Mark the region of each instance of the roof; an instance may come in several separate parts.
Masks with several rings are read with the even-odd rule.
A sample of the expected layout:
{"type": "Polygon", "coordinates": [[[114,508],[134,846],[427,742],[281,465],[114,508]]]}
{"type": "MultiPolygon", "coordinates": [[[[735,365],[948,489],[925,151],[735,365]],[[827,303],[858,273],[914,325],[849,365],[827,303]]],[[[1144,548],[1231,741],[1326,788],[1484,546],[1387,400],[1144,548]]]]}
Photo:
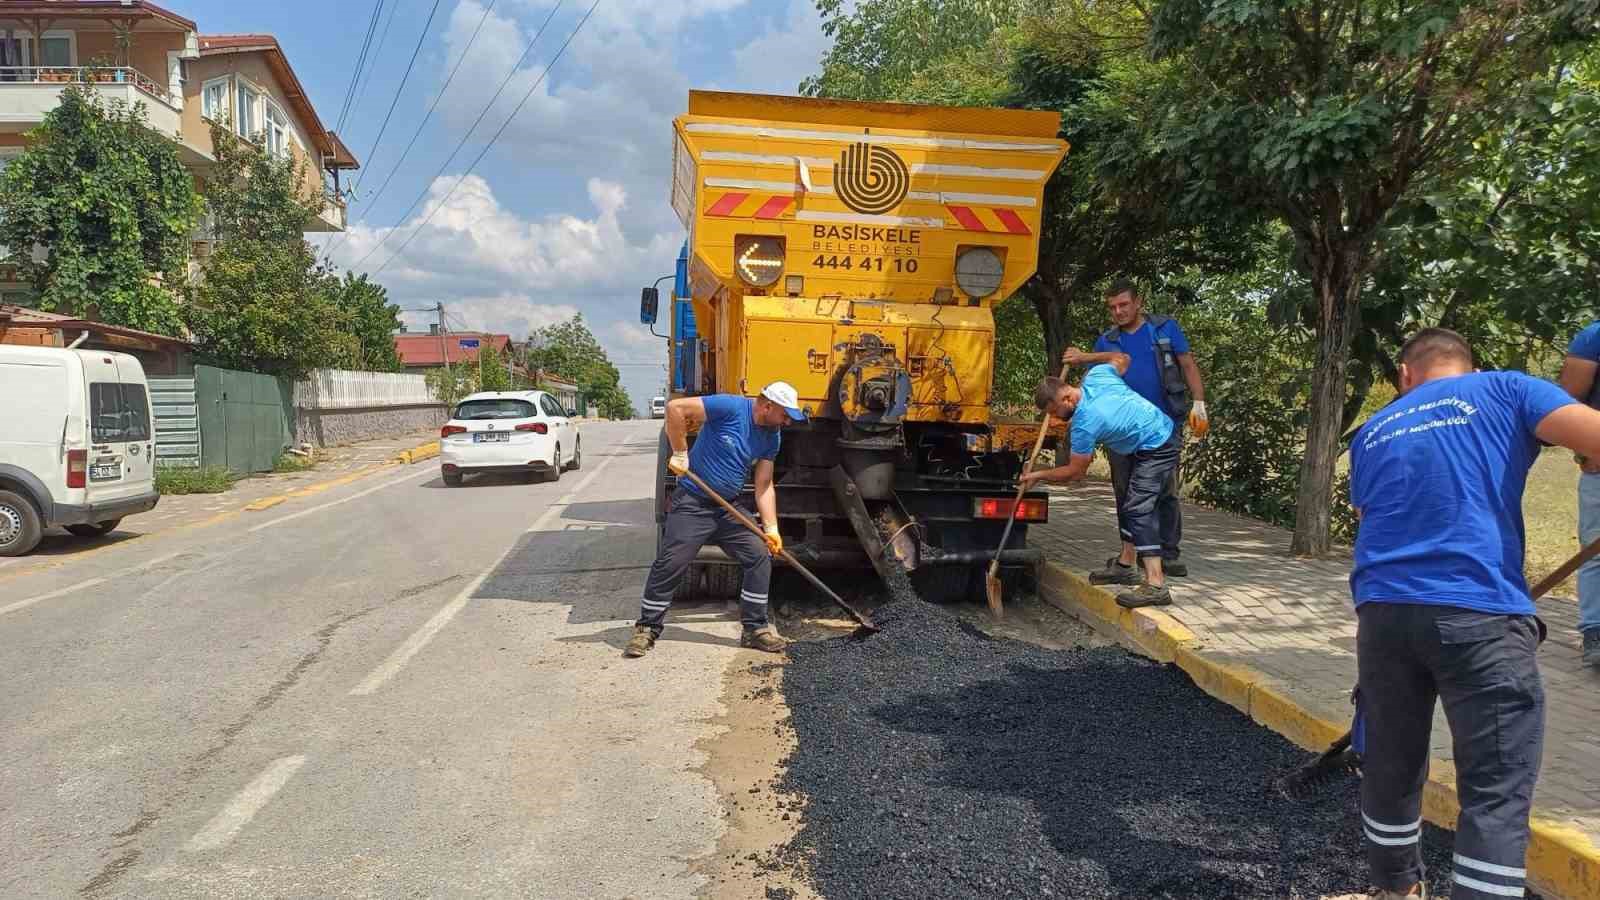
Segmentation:
{"type": "Polygon", "coordinates": [[[449,364],[454,364],[475,361],[480,348],[463,348],[460,344],[461,339],[487,341],[499,352],[504,353],[509,347],[511,339],[508,334],[492,334],[477,332],[449,332],[442,334],[399,334],[394,336],[396,351],[404,365],[410,367],[438,367],[444,364],[441,355],[441,348],[447,352],[449,364]]]}
{"type": "Polygon", "coordinates": [[[142,339],[147,341],[184,346],[191,346],[190,342],[181,338],[54,313],[16,305],[0,304],[0,327],[18,327],[51,328],[66,331],[86,330],[97,333],[142,339]]]}
{"type": "Polygon", "coordinates": [[[289,63],[276,37],[269,33],[202,35],[198,37],[200,56],[205,57],[242,53],[262,53],[287,99],[310,134],[318,153],[325,158],[325,165],[332,168],[347,169],[359,168],[359,163],[337,135],[325,128],[304,88],[289,63]]]}
{"type": "Polygon", "coordinates": [[[188,31],[195,31],[197,27],[194,22],[146,0],[62,0],[7,0],[0,15],[7,17],[102,17],[158,19],[188,31]]]}

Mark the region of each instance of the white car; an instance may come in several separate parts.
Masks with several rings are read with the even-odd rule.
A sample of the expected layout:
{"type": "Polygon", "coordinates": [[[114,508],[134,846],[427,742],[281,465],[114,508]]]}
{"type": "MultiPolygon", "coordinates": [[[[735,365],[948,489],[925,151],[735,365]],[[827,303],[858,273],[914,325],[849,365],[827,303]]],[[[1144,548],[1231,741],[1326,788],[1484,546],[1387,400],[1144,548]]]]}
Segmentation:
{"type": "Polygon", "coordinates": [[[652,419],[658,419],[665,418],[666,404],[666,398],[657,396],[651,399],[650,415],[652,419]]]}
{"type": "Polygon", "coordinates": [[[551,395],[541,391],[476,392],[458,403],[448,423],[441,430],[441,467],[444,484],[453,487],[461,485],[465,475],[485,473],[517,473],[547,481],[558,481],[563,470],[577,470],[581,464],[581,438],[573,415],[551,395]]]}
{"type": "Polygon", "coordinates": [[[25,555],[37,545],[45,528],[57,525],[80,537],[101,536],[115,530],[124,517],[150,511],[160,499],[154,484],[154,439],[152,410],[143,369],[135,357],[117,352],[0,344],[0,557],[25,555]]]}

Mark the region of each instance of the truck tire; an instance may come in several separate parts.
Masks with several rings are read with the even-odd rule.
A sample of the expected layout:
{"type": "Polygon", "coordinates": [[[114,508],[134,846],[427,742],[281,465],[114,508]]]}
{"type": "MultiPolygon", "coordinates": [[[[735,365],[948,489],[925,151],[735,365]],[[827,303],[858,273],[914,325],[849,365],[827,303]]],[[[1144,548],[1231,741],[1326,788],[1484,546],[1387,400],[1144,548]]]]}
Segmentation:
{"type": "Polygon", "coordinates": [[[66,526],[68,532],[79,537],[88,538],[104,536],[114,531],[120,523],[121,519],[117,518],[96,523],[75,524],[66,526]]]}
{"type": "Polygon", "coordinates": [[[0,557],[22,556],[33,550],[42,537],[43,526],[37,511],[29,499],[12,491],[0,490],[0,557]]]}

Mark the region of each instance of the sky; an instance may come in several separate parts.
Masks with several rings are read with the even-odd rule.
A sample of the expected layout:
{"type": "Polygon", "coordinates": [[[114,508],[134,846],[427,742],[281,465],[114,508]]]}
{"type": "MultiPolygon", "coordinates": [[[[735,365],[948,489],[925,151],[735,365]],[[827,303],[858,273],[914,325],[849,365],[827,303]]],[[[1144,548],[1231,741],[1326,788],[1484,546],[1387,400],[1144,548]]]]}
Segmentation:
{"type": "MultiPolygon", "coordinates": [[[[346,235],[312,235],[313,244],[340,266],[370,273],[403,309],[444,304],[451,329],[507,332],[515,338],[581,312],[619,371],[637,410],[664,389],[666,344],[638,322],[639,289],[670,273],[685,233],[669,206],[672,118],[684,111],[690,88],[791,94],[816,68],[827,45],[812,0],[601,0],[574,38],[589,0],[385,0],[365,72],[347,111],[344,104],[375,0],[281,0],[267,5],[229,0],[171,0],[163,5],[196,21],[202,34],[264,32],[275,34],[325,125],[336,129],[364,166],[342,182],[355,191],[346,235]],[[470,173],[469,168],[501,127],[505,129],[470,173]],[[405,69],[421,43],[408,78],[405,69]]],[[[425,330],[433,314],[406,312],[408,326],[425,330]]]]}

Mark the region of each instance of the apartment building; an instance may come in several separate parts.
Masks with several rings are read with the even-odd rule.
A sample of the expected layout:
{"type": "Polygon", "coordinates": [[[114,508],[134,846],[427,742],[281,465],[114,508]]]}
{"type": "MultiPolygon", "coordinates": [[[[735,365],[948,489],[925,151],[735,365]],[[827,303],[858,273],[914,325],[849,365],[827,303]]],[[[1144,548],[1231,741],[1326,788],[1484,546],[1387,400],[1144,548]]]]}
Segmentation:
{"type": "Polygon", "coordinates": [[[279,155],[295,157],[305,165],[307,195],[322,198],[320,213],[305,224],[308,232],[339,232],[346,227],[346,205],[339,192],[341,173],[360,166],[338,136],[325,126],[274,36],[263,34],[203,34],[195,22],[146,0],[5,0],[0,3],[0,165],[23,150],[28,132],[56,105],[68,83],[82,83],[107,100],[144,104],[151,128],[173,139],[181,158],[202,184],[213,158],[211,123],[220,122],[279,155]]]}

